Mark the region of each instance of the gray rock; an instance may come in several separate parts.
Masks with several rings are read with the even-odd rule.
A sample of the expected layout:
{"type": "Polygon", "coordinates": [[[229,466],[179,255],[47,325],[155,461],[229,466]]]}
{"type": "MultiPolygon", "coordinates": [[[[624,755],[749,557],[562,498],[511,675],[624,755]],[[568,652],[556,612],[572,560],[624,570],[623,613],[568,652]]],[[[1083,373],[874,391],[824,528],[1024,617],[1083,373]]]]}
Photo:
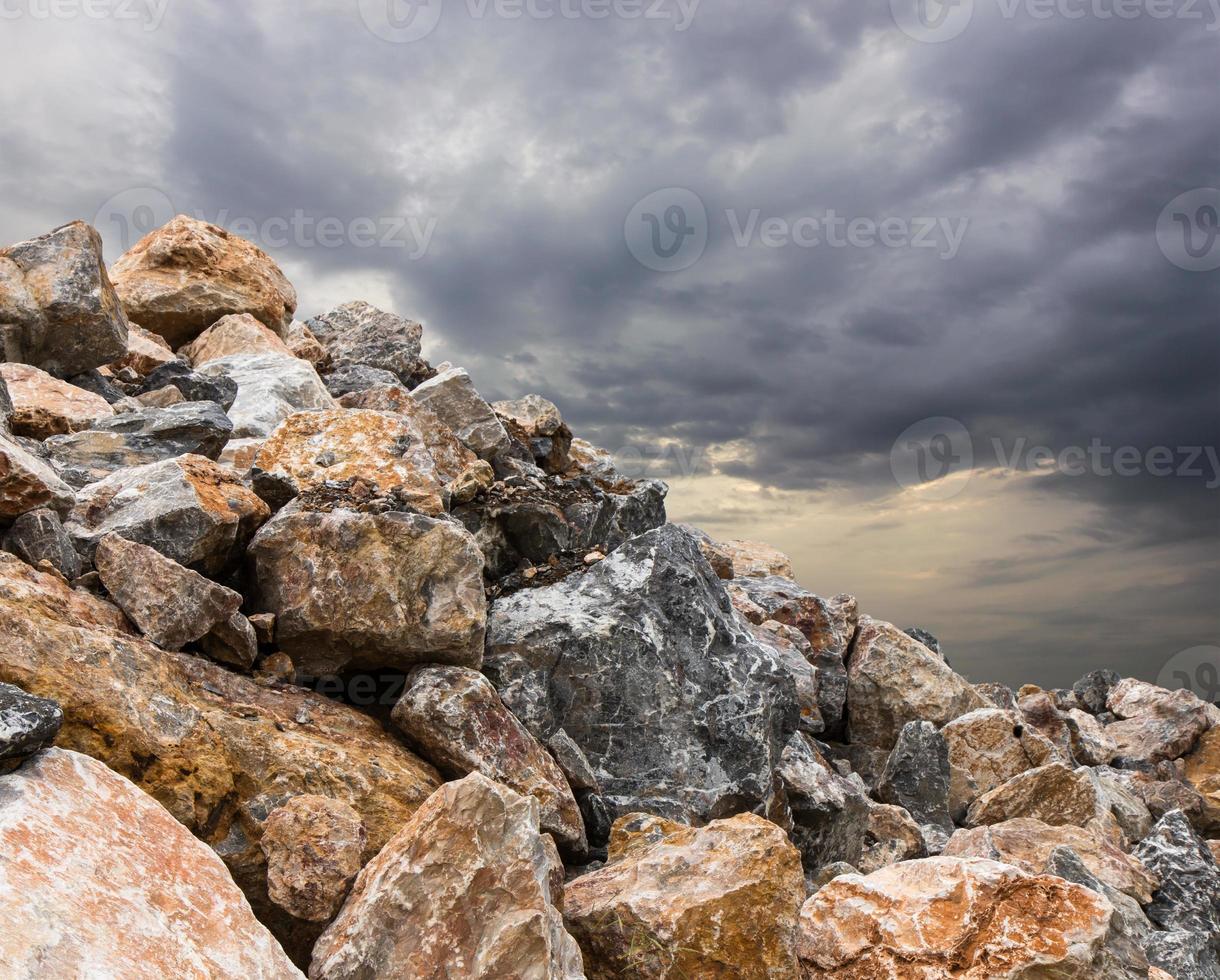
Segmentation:
{"type": "Polygon", "coordinates": [[[883,802],[905,808],[919,824],[931,824],[951,833],[954,825],[949,812],[950,785],[950,762],[947,742],[933,724],[917,720],[904,726],[883,770],[877,789],[877,797],[883,802]]]}
{"type": "Polygon", "coordinates": [[[701,822],[766,805],[773,793],[773,771],[799,719],[793,683],[769,649],[759,644],[736,618],[722,584],[700,552],[696,538],[668,524],[631,540],[583,574],[496,600],[491,608],[484,668],[509,708],[544,743],[562,727],[590,760],[612,816],[644,811],[688,822],[701,822]]]}
{"type": "Polygon", "coordinates": [[[128,321],[108,277],[102,255],[102,242],[95,229],[78,220],[35,239],[0,250],[0,359],[34,365],[62,379],[108,363],[127,351],[128,321]]]}
{"type": "Polygon", "coordinates": [[[312,365],[300,359],[280,354],[239,354],[216,359],[202,366],[198,373],[213,379],[227,379],[237,384],[237,395],[227,412],[234,425],[233,438],[266,437],[284,420],[299,411],[336,408],[336,404],[312,365]]]}
{"type": "Polygon", "coordinates": [[[1164,930],[1183,930],[1210,937],[1209,942],[1213,954],[1220,953],[1220,869],[1206,844],[1199,838],[1182,812],[1176,809],[1163,816],[1153,830],[1132,852],[1161,882],[1146,910],[1149,918],[1164,930]]]}
{"type": "Polygon", "coordinates": [[[908,627],[903,631],[908,635],[926,647],[941,658],[945,659],[938,638],[929,632],[919,627],[908,627]]]}
{"type": "Polygon", "coordinates": [[[1121,677],[1114,670],[1103,669],[1091,672],[1075,682],[1072,689],[1078,702],[1088,711],[1095,715],[1103,713],[1107,710],[1107,699],[1111,690],[1120,683],[1121,677]]]}
{"type": "Polygon", "coordinates": [[[1009,711],[1018,711],[1018,703],[1015,693],[1008,686],[995,682],[983,682],[974,685],[976,692],[990,705],[1009,711]]]}
{"type": "Polygon", "coordinates": [[[1148,940],[1144,948],[1148,961],[1168,973],[1175,980],[1220,980],[1220,958],[1211,947],[1207,936],[1198,933],[1182,930],[1154,933],[1148,940]]]}
{"type": "Polygon", "coordinates": [[[3,549],[19,557],[31,565],[36,566],[42,561],[47,561],[70,581],[80,576],[83,570],[81,561],[58,515],[54,511],[44,508],[28,512],[18,517],[4,537],[3,549]]]}
{"type": "Polygon", "coordinates": [[[195,371],[184,361],[173,361],[155,369],[144,378],[143,382],[134,393],[138,395],[158,391],[166,387],[176,388],[187,402],[212,402],[217,404],[227,412],[233,405],[238,393],[238,384],[233,379],[220,375],[211,375],[195,371]]]}
{"type": "Polygon", "coordinates": [[[366,391],[380,385],[400,385],[399,378],[393,373],[364,364],[345,364],[323,376],[324,383],[331,396],[337,399],[350,393],[366,391]]]}
{"type": "Polygon", "coordinates": [[[555,474],[564,472],[571,465],[570,452],[572,441],[572,432],[564,422],[557,407],[550,401],[537,394],[531,394],[519,399],[496,402],[492,407],[512,436],[528,447],[535,463],[547,473],[555,474]]]}
{"type": "Polygon", "coordinates": [[[249,620],[239,612],[234,612],[230,617],[214,625],[211,630],[199,640],[199,645],[203,652],[212,660],[245,670],[252,666],[258,655],[258,641],[255,629],[249,620]]]}
{"type": "Polygon", "coordinates": [[[0,376],[0,433],[11,437],[11,419],[14,412],[14,407],[11,396],[6,383],[0,376]]]}
{"type": "Polygon", "coordinates": [[[590,763],[580,748],[561,727],[548,738],[546,745],[559,766],[573,791],[585,791],[600,792],[600,786],[590,763]]]}
{"type": "Polygon", "coordinates": [[[63,712],[56,702],[31,695],[19,688],[5,683],[0,683],[0,771],[25,758],[52,742],[58,733],[63,721],[63,712]]]}
{"type": "Polygon", "coordinates": [[[457,436],[468,448],[482,459],[490,460],[510,446],[510,437],[492,407],[479,395],[466,371],[461,368],[452,368],[417,386],[411,393],[412,398],[431,409],[457,436]]]}
{"type": "Polygon", "coordinates": [[[305,323],[315,338],[328,350],[333,368],[351,364],[364,365],[389,372],[409,388],[428,378],[433,373],[421,355],[422,325],[378,309],[363,301],[348,302],[305,323]]]}
{"type": "Polygon", "coordinates": [[[126,392],[105,375],[94,369],[74,376],[68,380],[74,386],[102,397],[111,405],[121,402],[127,396],[126,392]]]}
{"type": "Polygon", "coordinates": [[[206,401],[182,402],[165,408],[150,408],[117,416],[96,423],[89,429],[71,434],[51,437],[44,443],[52,463],[65,482],[79,490],[122,469],[170,459],[186,454],[193,454],[214,460],[219,458],[233,431],[233,424],[218,404],[206,401]]]}

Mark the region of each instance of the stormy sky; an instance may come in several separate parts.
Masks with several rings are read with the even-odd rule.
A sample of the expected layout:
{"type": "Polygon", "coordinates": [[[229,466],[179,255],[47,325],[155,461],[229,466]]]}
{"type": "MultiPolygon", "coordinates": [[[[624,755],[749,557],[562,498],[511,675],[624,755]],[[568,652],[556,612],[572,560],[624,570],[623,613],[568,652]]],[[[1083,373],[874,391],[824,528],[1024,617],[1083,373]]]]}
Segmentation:
{"type": "Polygon", "coordinates": [[[79,217],[103,231],[109,260],[175,211],[193,214],[252,237],[281,263],[298,290],[302,318],[359,297],[424,322],[428,356],[465,365],[489,399],[537,391],[556,401],[577,433],[615,451],[625,467],[670,481],[670,514],[719,536],[762,539],[792,554],[801,583],[821,593],[853,592],[867,614],[937,633],[953,665],[973,679],[1061,686],[1097,666],[1171,683],[1179,666],[1219,656],[1220,618],[1220,240],[1220,0],[835,0],[794,4],[769,0],[258,0],[0,0],[0,242],[18,241],[79,217]]]}

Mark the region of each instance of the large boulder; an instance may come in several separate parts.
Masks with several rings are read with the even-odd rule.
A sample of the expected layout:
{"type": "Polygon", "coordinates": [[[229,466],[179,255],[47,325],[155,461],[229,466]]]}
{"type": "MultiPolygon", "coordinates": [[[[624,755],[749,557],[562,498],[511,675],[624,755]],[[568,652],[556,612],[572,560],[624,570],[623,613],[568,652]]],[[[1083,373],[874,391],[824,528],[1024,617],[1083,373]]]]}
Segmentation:
{"type": "Polygon", "coordinates": [[[250,314],[235,314],[222,317],[180,350],[180,354],[196,367],[227,356],[245,354],[277,354],[285,356],[296,356],[279,335],[250,314]]]}
{"type": "Polygon", "coordinates": [[[912,722],[905,725],[887,760],[877,787],[877,796],[882,802],[905,808],[920,825],[932,824],[951,834],[954,825],[949,810],[951,771],[946,739],[929,722],[912,722]]]}
{"type": "Polygon", "coordinates": [[[51,743],[57,734],[63,722],[63,712],[54,701],[33,696],[13,685],[0,683],[0,772],[51,743]]]}
{"type": "Polygon", "coordinates": [[[113,415],[113,410],[104,398],[58,379],[30,365],[5,363],[0,365],[0,377],[5,383],[13,404],[9,427],[13,434],[41,440],[52,436],[87,428],[96,421],[113,415]]]}
{"type": "Polygon", "coordinates": [[[182,565],[214,577],[236,566],[254,533],[270,514],[267,506],[228,469],[202,457],[188,454],[168,460],[120,470],[82,490],[66,527],[78,550],[90,560],[99,541],[109,533],[149,546],[182,565]]]}
{"type": "Polygon", "coordinates": [[[676,819],[706,821],[766,804],[774,790],[773,770],[800,717],[793,682],[771,649],[757,642],[735,615],[722,584],[701,554],[696,538],[676,526],[667,525],[630,540],[587,572],[494,601],[489,618],[485,669],[510,710],[543,742],[562,727],[592,763],[612,816],[643,810],[676,819]]]}
{"type": "Polygon", "coordinates": [[[1181,930],[1207,936],[1212,954],[1220,954],[1220,869],[1206,844],[1201,840],[1180,811],[1171,811],[1158,822],[1152,833],[1141,842],[1133,853],[1161,883],[1145,909],[1149,918],[1164,930],[1181,930]]]}
{"type": "Polygon", "coordinates": [[[201,366],[199,373],[206,378],[226,379],[237,384],[237,394],[228,413],[233,422],[235,438],[266,438],[284,420],[301,411],[334,409],[336,405],[316,371],[308,362],[281,354],[235,354],[213,360],[201,366]]]}
{"type": "Polygon", "coordinates": [[[1220,727],[1213,727],[1200,738],[1192,752],[1183,759],[1185,779],[1202,800],[1202,810],[1197,822],[1198,826],[1214,831],[1220,831],[1220,727]]]}
{"type": "Polygon", "coordinates": [[[254,980],[286,980],[302,976],[252,910],[217,856],[184,828],[151,797],[101,763],[74,752],[51,749],[0,780],[0,920],[0,964],[8,977],[118,977],[154,980],[167,977],[239,977],[254,980]]]}
{"type": "Polygon", "coordinates": [[[478,459],[430,409],[413,399],[406,388],[396,385],[377,385],[361,391],[347,394],[339,398],[339,404],[345,408],[370,410],[402,416],[421,433],[424,442],[434,461],[438,475],[447,483],[456,479],[478,459]]]}
{"type": "Polygon", "coordinates": [[[1020,712],[991,708],[983,708],[962,715],[946,724],[941,732],[947,744],[950,764],[971,775],[970,792],[953,801],[955,805],[968,806],[978,796],[991,790],[1023,772],[1056,761],[1063,761],[1054,745],[1032,726],[1027,726],[1020,712]]]}
{"type": "Polygon", "coordinates": [[[342,980],[378,977],[459,977],[483,980],[516,977],[543,980],[578,980],[584,976],[579,948],[566,931],[557,906],[562,899],[553,886],[554,857],[538,830],[538,803],[474,772],[460,781],[448,783],[435,792],[363,870],[341,912],[315,945],[310,973],[312,980],[342,980]]]}
{"type": "Polygon", "coordinates": [[[52,467],[32,454],[10,437],[0,433],[0,519],[12,519],[31,511],[47,508],[62,516],[67,515],[76,503],[75,493],[55,472],[52,467]]]}
{"type": "Polygon", "coordinates": [[[413,387],[433,373],[421,356],[422,325],[378,309],[363,301],[348,302],[308,321],[306,325],[316,340],[323,345],[328,353],[331,367],[336,368],[346,365],[364,365],[390,372],[408,387],[413,387]]]}
{"type": "Polygon", "coordinates": [[[127,314],[145,328],[164,337],[174,349],[185,345],[225,315],[249,313],[279,334],[291,320],[296,306],[296,293],[274,261],[253,244],[217,226],[181,214],[144,237],[114,263],[110,271],[116,292],[127,314]]]}
{"type": "Polygon", "coordinates": [[[418,663],[444,663],[478,668],[482,660],[486,607],[482,576],[482,558],[470,535],[457,523],[409,512],[359,513],[339,507],[315,510],[307,495],[278,513],[256,536],[249,549],[255,608],[276,615],[278,645],[306,672],[325,675],[349,667],[406,669],[418,663]]]}
{"type": "Polygon", "coordinates": [[[1074,769],[1060,762],[1054,762],[1022,773],[982,795],[969,808],[965,821],[968,826],[988,825],[1019,817],[1032,817],[1053,825],[1070,824],[1108,834],[1120,834],[1119,826],[1111,811],[1110,800],[1094,771],[1086,767],[1074,769]]]}
{"type": "Polygon", "coordinates": [[[82,563],[58,515],[53,511],[45,508],[28,512],[17,518],[5,534],[2,545],[3,549],[18,556],[31,565],[37,566],[45,560],[69,582],[82,574],[82,563]]]}
{"type": "Polygon", "coordinates": [[[413,398],[433,411],[471,451],[481,458],[489,460],[510,447],[510,437],[493,409],[477,392],[468,373],[463,368],[452,368],[416,386],[410,394],[413,398]]]}
{"type": "Polygon", "coordinates": [[[1174,760],[1191,751],[1200,736],[1220,720],[1220,709],[1200,699],[1188,689],[1170,691],[1144,682],[1129,678],[1116,685],[1109,693],[1107,703],[1110,712],[1119,719],[1107,725],[1105,731],[1117,744],[1117,758],[1145,764],[1174,760]]]}
{"type": "Polygon", "coordinates": [[[78,220],[35,239],[0,249],[0,360],[32,365],[64,379],[110,362],[126,350],[128,323],[102,261],[102,242],[95,229],[78,220]]]}
{"type": "Polygon", "coordinates": [[[555,760],[503,704],[490,682],[478,671],[452,666],[427,666],[413,670],[407,680],[405,691],[392,711],[393,722],[420,754],[454,779],[475,771],[539,802],[541,829],[553,836],[561,849],[580,857],[587,847],[582,817],[568,782],[555,760]]]}
{"type": "Polygon", "coordinates": [[[611,841],[611,863],[569,882],[565,894],[564,918],[584,953],[586,975],[592,980],[612,980],[623,977],[663,980],[691,977],[758,979],[798,976],[795,942],[797,918],[805,893],[799,856],[778,827],[755,815],[742,814],[697,829],[645,814],[629,814],[616,823],[611,841]]]}

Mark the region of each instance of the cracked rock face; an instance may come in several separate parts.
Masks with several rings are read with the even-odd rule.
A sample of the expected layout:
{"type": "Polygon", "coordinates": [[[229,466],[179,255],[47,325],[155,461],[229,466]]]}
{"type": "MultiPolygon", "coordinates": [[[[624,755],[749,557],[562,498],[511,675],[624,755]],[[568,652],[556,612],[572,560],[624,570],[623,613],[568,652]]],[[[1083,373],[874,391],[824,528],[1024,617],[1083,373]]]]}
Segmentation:
{"type": "Polygon", "coordinates": [[[364,365],[391,373],[409,388],[418,384],[432,373],[421,355],[422,326],[418,323],[378,309],[362,300],[344,304],[306,322],[315,339],[327,350],[332,369],[350,365],[364,365]]]}
{"type": "Polygon", "coordinates": [[[32,754],[52,742],[61,727],[63,718],[62,711],[54,701],[29,695],[21,689],[10,684],[0,683],[0,770],[18,760],[32,754]]]}
{"type": "Polygon", "coordinates": [[[58,377],[69,377],[102,366],[126,352],[128,322],[102,260],[102,242],[95,229],[78,220],[35,239],[0,249],[0,360],[30,364],[58,377]]]}
{"type": "Polygon", "coordinates": [[[240,977],[255,980],[288,980],[302,976],[253,912],[215,853],[194,838],[155,800],[99,762],[74,752],[50,749],[14,773],[0,777],[0,885],[6,898],[0,905],[0,962],[11,977],[123,976],[138,980],[168,977],[240,977]]]}
{"type": "Polygon", "coordinates": [[[1133,853],[1161,882],[1146,909],[1148,917],[1163,929],[1185,931],[1208,937],[1212,955],[1220,954],[1220,869],[1207,846],[1194,832],[1185,816],[1179,811],[1171,811],[1159,820],[1151,834],[1140,843],[1133,853]]]}
{"type": "Polygon", "coordinates": [[[561,900],[552,883],[555,856],[538,830],[538,804],[477,773],[440,787],[363,870],[340,913],[316,944],[309,975],[314,980],[383,977],[459,977],[486,980],[515,977],[543,980],[578,980],[584,976],[580,950],[566,931],[557,905],[561,900]]]}
{"type": "Polygon", "coordinates": [[[267,860],[268,896],[272,902],[296,918],[312,922],[329,922],[337,913],[363,863],[363,855],[367,845],[367,835],[359,815],[352,807],[338,800],[316,795],[300,795],[273,810],[264,823],[260,846],[267,860]]]}
{"type": "Polygon", "coordinates": [[[641,811],[701,822],[766,804],[774,791],[773,771],[800,718],[794,685],[770,649],[758,643],[737,619],[721,583],[702,556],[696,538],[676,526],[667,525],[630,540],[588,572],[494,601],[489,618],[485,669],[507,706],[543,742],[562,727],[592,763],[612,815],[641,811]]]}
{"type": "Polygon", "coordinates": [[[308,362],[281,354],[235,354],[209,361],[198,370],[204,378],[225,379],[237,384],[237,395],[227,413],[233,423],[233,438],[266,438],[284,420],[301,411],[334,409],[336,405],[316,371],[308,362]]]}

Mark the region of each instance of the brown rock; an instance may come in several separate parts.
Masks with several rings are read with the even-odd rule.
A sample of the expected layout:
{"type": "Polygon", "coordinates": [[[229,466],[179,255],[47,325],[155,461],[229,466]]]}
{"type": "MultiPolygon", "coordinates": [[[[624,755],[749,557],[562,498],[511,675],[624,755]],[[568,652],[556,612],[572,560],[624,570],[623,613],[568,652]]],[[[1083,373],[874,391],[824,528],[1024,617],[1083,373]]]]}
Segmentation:
{"type": "Polygon", "coordinates": [[[147,235],[115,262],[110,271],[119,298],[128,315],[149,330],[163,336],[175,350],[190,341],[223,316],[249,312],[278,334],[290,321],[296,306],[296,293],[273,261],[254,245],[217,226],[181,215],[147,235]]]}
{"type": "Polygon", "coordinates": [[[1032,875],[992,861],[941,856],[894,865],[867,876],[840,875],[813,895],[801,910],[799,948],[805,977],[844,980],[875,980],[879,978],[981,980],[1000,977],[1053,977],[1057,980],[1096,980],[1096,965],[1107,939],[1113,907],[1104,897],[1084,887],[1047,875],[1032,875]]]}
{"type": "Polygon", "coordinates": [[[37,458],[7,436],[0,434],[0,518],[12,519],[30,511],[46,507],[63,516],[67,515],[75,505],[76,497],[72,488],[62,481],[48,464],[37,458]]]}
{"type": "Polygon", "coordinates": [[[941,731],[948,745],[950,763],[970,776],[974,782],[968,797],[957,796],[951,803],[955,806],[967,806],[978,797],[1025,771],[1056,761],[1063,761],[1053,744],[1032,726],[1027,726],[1022,716],[1016,711],[1006,711],[996,708],[985,708],[970,712],[951,721],[941,731]]]}
{"type": "Polygon", "coordinates": [[[1207,731],[1198,741],[1194,749],[1184,760],[1184,776],[1203,799],[1203,812],[1200,824],[1202,830],[1220,831],[1220,726],[1207,731]]]}
{"type": "Polygon", "coordinates": [[[1218,709],[1204,702],[1188,690],[1169,691],[1131,678],[1122,681],[1110,691],[1106,705],[1120,720],[1106,726],[1106,733],[1118,744],[1118,758],[1149,763],[1177,759],[1191,751],[1200,736],[1216,722],[1218,709]]]}
{"type": "Polygon", "coordinates": [[[982,795],[970,807],[965,820],[967,826],[989,825],[1020,817],[1036,818],[1054,826],[1067,824],[1090,829],[1121,839],[1121,832],[1111,811],[1105,794],[1092,770],[1085,767],[1074,770],[1059,761],[1022,773],[982,795]]]}
{"type": "Polygon", "coordinates": [[[152,798],[97,761],[74,752],[49,749],[0,782],[0,876],[5,898],[0,904],[0,969],[6,977],[118,977],[153,980],[167,977],[301,978],[268,930],[258,921],[217,855],[190,835],[152,798]]]}
{"type": "Polygon", "coordinates": [[[404,694],[393,710],[392,719],[417,751],[453,779],[475,771],[539,802],[540,826],[567,852],[581,857],[587,849],[583,820],[570,786],[554,759],[504,705],[489,681],[477,671],[453,666],[428,666],[411,671],[404,694]]]}
{"type": "Polygon", "coordinates": [[[112,375],[125,369],[133,371],[142,377],[151,373],[159,367],[178,359],[164,338],[134,323],[129,323],[126,352],[107,366],[112,375]]]}
{"type": "Polygon", "coordinates": [[[13,403],[10,427],[14,435],[42,440],[54,435],[74,432],[88,427],[96,420],[114,415],[112,408],[102,397],[55,378],[43,371],[29,365],[5,363],[0,365],[0,377],[6,384],[13,403]]]}
{"type": "Polygon", "coordinates": [[[796,577],[790,560],[787,555],[766,544],[743,540],[732,540],[720,543],[721,549],[727,553],[732,563],[735,577],[761,578],[775,576],[791,579],[796,577]]]}
{"type": "Polygon", "coordinates": [[[742,980],[798,976],[795,945],[797,915],[805,893],[800,857],[779,828],[756,815],[743,814],[696,829],[643,814],[629,814],[616,821],[611,842],[612,863],[569,882],[565,894],[565,921],[583,950],[589,980],[698,977],[742,980]]]}
{"type": "Polygon", "coordinates": [[[1072,760],[1071,747],[1071,730],[1068,724],[1067,716],[1058,706],[1053,696],[1049,692],[1039,691],[1021,696],[1018,700],[1018,709],[1022,716],[1026,725],[1035,729],[1054,745],[1060,757],[1068,761],[1072,760]]]}
{"type": "Polygon", "coordinates": [[[143,408],[166,408],[186,402],[187,400],[181,389],[171,384],[168,384],[156,389],[136,395],[134,400],[143,408]]]}
{"type": "Polygon", "coordinates": [[[573,433],[563,420],[558,408],[550,401],[537,394],[530,394],[519,399],[496,402],[491,406],[509,433],[529,449],[537,465],[547,473],[560,474],[567,470],[571,463],[569,454],[573,433]]]}
{"type": "Polygon", "coordinates": [[[362,866],[368,836],[355,809],[340,801],[316,795],[301,795],[271,812],[264,824],[260,846],[267,860],[268,895],[271,901],[298,919],[327,923],[335,916],[362,866]]]}
{"type": "Polygon", "coordinates": [[[235,354],[281,354],[287,356],[296,356],[280,336],[250,314],[234,314],[221,317],[182,349],[179,353],[194,366],[198,367],[210,361],[235,354]]]}
{"type": "Polygon", "coordinates": [[[1118,746],[1115,740],[1105,731],[1105,727],[1091,714],[1080,709],[1072,709],[1067,712],[1067,723],[1070,733],[1071,756],[1082,764],[1092,766],[1108,765],[1118,753],[1118,746]]]}
{"type": "Polygon", "coordinates": [[[298,320],[293,320],[283,332],[283,340],[293,355],[312,364],[319,372],[329,367],[331,358],[329,353],[312,332],[306,324],[298,320]]]}
{"type": "Polygon", "coordinates": [[[859,861],[859,870],[866,875],[896,863],[921,857],[925,852],[925,842],[919,826],[904,807],[883,804],[873,804],[870,808],[868,824],[867,846],[859,861]]]}
{"type": "Polygon", "coordinates": [[[200,639],[200,647],[204,654],[213,660],[244,670],[249,669],[257,658],[258,650],[258,641],[254,628],[248,619],[239,612],[235,612],[232,616],[217,624],[204,636],[200,639]]]}
{"type": "Polygon", "coordinates": [[[947,856],[986,858],[1015,866],[1031,873],[1040,873],[1055,848],[1065,846],[1074,850],[1091,874],[1109,886],[1146,904],[1159,882],[1138,859],[1124,852],[1117,844],[1101,835],[1070,825],[1054,826],[1034,818],[1016,818],[989,826],[955,831],[943,853],[947,856]]]}
{"type": "Polygon", "coordinates": [[[379,977],[450,978],[573,980],[583,977],[580,951],[564,928],[552,894],[552,856],[538,830],[538,803],[475,773],[439,788],[365,868],[340,913],[315,946],[310,973],[312,980],[379,977]]]}
{"type": "Polygon", "coordinates": [[[442,484],[421,433],[406,417],[365,410],[303,412],[292,416],[279,425],[259,450],[254,465],[263,471],[288,477],[303,491],[327,481],[341,481],[357,477],[371,482],[383,490],[397,489],[414,509],[432,515],[443,513],[442,484]]]}

